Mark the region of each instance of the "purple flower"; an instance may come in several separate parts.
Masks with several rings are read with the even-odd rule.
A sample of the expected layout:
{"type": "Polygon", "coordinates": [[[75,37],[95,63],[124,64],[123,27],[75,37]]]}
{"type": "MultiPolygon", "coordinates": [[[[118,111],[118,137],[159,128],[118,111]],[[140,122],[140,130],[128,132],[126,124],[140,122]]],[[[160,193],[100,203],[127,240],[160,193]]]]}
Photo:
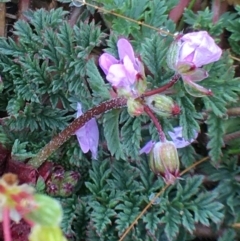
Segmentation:
{"type": "Polygon", "coordinates": [[[198,134],[198,132],[196,131],[194,131],[194,138],[193,138],[190,140],[185,140],[183,137],[183,133],[182,135],[183,128],[181,127],[175,127],[174,130],[174,132],[170,132],[170,130],[168,133],[170,136],[175,145],[177,149],[185,147],[189,145],[197,138],[198,134]]]}
{"type": "Polygon", "coordinates": [[[200,81],[208,77],[208,72],[200,67],[202,66],[219,60],[222,54],[222,50],[216,44],[211,36],[205,31],[195,32],[189,33],[177,38],[177,40],[173,42],[169,50],[167,60],[169,68],[174,70],[181,75],[187,90],[193,89],[192,95],[198,96],[194,91],[204,94],[208,95],[212,94],[211,90],[206,89],[203,87],[195,83],[200,81]]]}
{"type": "MultiPolygon", "coordinates": [[[[96,120],[95,118],[90,119],[85,125],[75,132],[76,135],[80,146],[83,152],[83,153],[87,153],[90,150],[92,153],[92,157],[95,159],[97,159],[97,153],[99,138],[99,132],[96,120]]],[[[81,105],[79,102],[77,105],[77,117],[81,116],[83,114],[82,111],[81,105]]]]}
{"type": "MultiPolygon", "coordinates": [[[[110,82],[112,86],[122,91],[124,95],[131,93],[134,96],[139,94],[139,92],[143,93],[146,88],[146,84],[137,84],[138,80],[145,78],[143,65],[139,59],[135,57],[133,49],[129,41],[124,38],[122,38],[117,41],[118,52],[120,60],[117,59],[113,56],[107,53],[102,54],[99,59],[99,64],[102,69],[106,75],[106,79],[110,82]]],[[[139,81],[142,82],[144,81],[139,81]]]]}
{"type": "MultiPolygon", "coordinates": [[[[194,131],[194,138],[193,138],[190,140],[185,140],[182,133],[183,129],[182,127],[175,127],[173,132],[171,132],[169,131],[168,133],[170,136],[172,140],[172,141],[178,150],[179,149],[185,147],[189,145],[197,138],[198,134],[198,132],[196,131],[194,131]]],[[[149,154],[156,143],[156,142],[153,141],[151,139],[150,141],[146,143],[146,145],[142,148],[140,150],[140,155],[144,153],[149,154]]]]}

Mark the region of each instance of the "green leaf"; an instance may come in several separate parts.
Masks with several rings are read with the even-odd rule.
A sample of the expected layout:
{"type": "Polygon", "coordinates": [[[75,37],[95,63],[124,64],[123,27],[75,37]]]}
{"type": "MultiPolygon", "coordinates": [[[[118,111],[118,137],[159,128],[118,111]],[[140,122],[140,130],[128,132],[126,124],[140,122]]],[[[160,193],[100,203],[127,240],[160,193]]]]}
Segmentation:
{"type": "Polygon", "coordinates": [[[95,64],[93,59],[89,60],[86,66],[87,73],[89,85],[90,85],[92,92],[93,90],[93,96],[98,100],[94,103],[97,104],[105,100],[111,99],[110,98],[110,94],[106,84],[104,82],[95,64]]]}
{"type": "Polygon", "coordinates": [[[222,236],[218,238],[218,241],[227,241],[232,240],[232,241],[236,240],[236,232],[232,229],[228,229],[226,230],[225,230],[222,236]]]}
{"type": "Polygon", "coordinates": [[[112,225],[112,223],[111,218],[115,216],[116,214],[117,213],[113,210],[100,204],[99,202],[95,201],[93,202],[91,202],[91,207],[93,208],[93,212],[91,214],[91,218],[93,219],[94,225],[99,236],[101,236],[106,230],[108,226],[112,225]]]}
{"type": "Polygon", "coordinates": [[[209,113],[207,121],[208,128],[208,132],[209,140],[207,147],[208,148],[210,149],[209,154],[212,160],[215,162],[219,161],[220,158],[222,154],[222,150],[221,149],[224,144],[223,135],[224,135],[224,131],[223,120],[214,114],[213,113],[209,113]]]}
{"type": "Polygon", "coordinates": [[[27,149],[28,142],[19,143],[21,142],[17,139],[16,139],[13,145],[11,153],[12,158],[16,160],[23,161],[29,158],[31,158],[35,156],[36,155],[31,152],[29,152],[25,149],[27,149]]]}
{"type": "Polygon", "coordinates": [[[145,226],[149,233],[150,232],[153,236],[155,233],[155,232],[157,229],[160,222],[159,217],[158,218],[159,213],[155,210],[153,210],[149,212],[143,217],[143,220],[146,224],[146,226],[145,226]]]}
{"type": "Polygon", "coordinates": [[[143,55],[143,60],[147,67],[155,77],[155,81],[157,81],[158,85],[161,83],[162,78],[163,74],[163,70],[162,66],[166,59],[166,55],[168,48],[168,46],[164,40],[165,39],[158,38],[160,37],[156,34],[151,36],[151,38],[146,38],[143,44],[142,43],[143,55]],[[161,49],[161,51],[156,51],[157,49],[161,49]]]}
{"type": "MultiPolygon", "coordinates": [[[[141,137],[141,118],[132,118],[127,114],[128,115],[128,119],[124,124],[121,129],[122,145],[122,147],[127,156],[129,156],[133,158],[138,158],[139,154],[141,137]]],[[[122,116],[125,113],[122,113],[121,118],[122,116]]]]}
{"type": "Polygon", "coordinates": [[[196,159],[197,156],[195,150],[192,145],[190,145],[184,148],[178,149],[178,152],[181,162],[184,166],[184,167],[188,167],[194,163],[196,159]]]}
{"type": "Polygon", "coordinates": [[[179,106],[181,106],[180,125],[182,128],[183,126],[183,137],[187,140],[189,140],[193,138],[195,133],[195,131],[199,131],[199,125],[195,118],[198,117],[195,107],[192,102],[190,98],[186,95],[185,96],[177,99],[179,106]]]}
{"type": "Polygon", "coordinates": [[[179,226],[181,222],[181,220],[180,216],[179,211],[174,208],[175,207],[168,206],[164,216],[161,219],[161,221],[165,223],[165,227],[164,229],[165,233],[169,240],[173,240],[177,235],[179,231],[179,226]]]}
{"type": "Polygon", "coordinates": [[[195,224],[193,216],[191,212],[190,212],[186,209],[185,208],[182,212],[182,224],[186,229],[188,232],[192,233],[195,229],[195,224]]]}
{"type": "MultiPolygon", "coordinates": [[[[120,237],[123,233],[135,219],[139,213],[139,207],[136,206],[135,203],[133,203],[129,201],[125,200],[123,204],[120,204],[115,207],[116,210],[119,211],[117,215],[116,226],[119,235],[120,237]]],[[[135,198],[136,200],[136,197],[135,198]]]]}
{"type": "Polygon", "coordinates": [[[216,96],[211,96],[213,97],[203,97],[203,100],[207,110],[210,111],[212,111],[215,115],[219,117],[223,117],[224,116],[226,112],[225,101],[223,99],[216,96]]]}
{"type": "Polygon", "coordinates": [[[107,143],[111,155],[115,155],[115,158],[118,159],[123,158],[122,146],[121,145],[119,137],[119,110],[112,110],[104,114],[104,118],[103,123],[104,133],[107,143]]]}
{"type": "Polygon", "coordinates": [[[195,176],[191,178],[189,178],[187,179],[186,183],[183,188],[182,188],[180,184],[178,184],[178,188],[179,190],[177,194],[177,199],[180,198],[182,202],[186,201],[199,192],[200,185],[202,184],[203,180],[203,176],[195,176]]]}
{"type": "Polygon", "coordinates": [[[223,205],[215,200],[216,199],[218,194],[217,193],[213,193],[207,192],[209,193],[201,193],[193,203],[192,209],[194,212],[194,218],[195,222],[199,222],[204,225],[209,226],[210,224],[209,220],[211,220],[216,224],[221,222],[224,217],[224,215],[222,211],[223,207],[223,205]]]}

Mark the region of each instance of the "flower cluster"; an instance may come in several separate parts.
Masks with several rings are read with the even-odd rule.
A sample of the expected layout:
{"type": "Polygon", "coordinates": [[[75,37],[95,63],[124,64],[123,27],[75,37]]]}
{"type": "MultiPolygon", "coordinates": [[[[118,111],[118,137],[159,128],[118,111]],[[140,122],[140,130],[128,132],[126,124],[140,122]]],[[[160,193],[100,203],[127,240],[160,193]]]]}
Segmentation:
{"type": "MultiPolygon", "coordinates": [[[[177,153],[177,148],[182,148],[188,145],[196,139],[198,134],[195,130],[194,138],[190,140],[185,140],[182,135],[182,127],[176,127],[173,132],[168,133],[173,141],[167,141],[159,123],[152,111],[163,117],[170,117],[180,113],[180,107],[174,103],[173,99],[156,91],[146,94],[147,84],[144,70],[144,66],[140,59],[135,56],[133,48],[128,40],[124,38],[120,38],[117,43],[119,59],[110,54],[106,53],[102,54],[99,59],[99,65],[105,74],[107,79],[118,96],[124,96],[127,100],[128,113],[132,116],[138,116],[145,113],[152,119],[158,130],[161,142],[156,142],[150,141],[140,150],[140,154],[145,153],[150,153],[150,166],[154,173],[162,175],[167,183],[172,183],[179,173],[179,161],[177,153]]],[[[175,71],[177,76],[181,76],[187,91],[194,96],[208,95],[212,94],[211,90],[206,89],[196,83],[208,77],[208,73],[203,67],[204,65],[218,61],[221,56],[222,51],[216,44],[211,36],[205,31],[200,31],[177,36],[176,40],[172,43],[168,51],[167,62],[169,68],[175,71]]],[[[99,136],[96,120],[92,119],[76,132],[79,143],[84,153],[91,151],[94,159],[96,159],[99,136]]],[[[82,115],[81,104],[78,104],[78,116],[82,115]]]]}

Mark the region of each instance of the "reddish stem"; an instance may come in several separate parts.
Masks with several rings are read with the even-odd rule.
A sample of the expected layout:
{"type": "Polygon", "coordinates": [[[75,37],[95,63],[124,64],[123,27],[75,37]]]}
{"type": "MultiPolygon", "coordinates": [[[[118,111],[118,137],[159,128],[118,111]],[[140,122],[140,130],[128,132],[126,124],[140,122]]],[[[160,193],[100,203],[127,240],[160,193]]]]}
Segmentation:
{"type": "Polygon", "coordinates": [[[116,98],[102,103],[98,106],[94,107],[75,120],[61,132],[50,141],[37,155],[37,156],[30,160],[28,164],[29,164],[37,168],[58,148],[72,136],[80,128],[87,122],[94,117],[112,109],[120,108],[126,106],[127,100],[124,98],[116,98]]]}
{"type": "Polygon", "coordinates": [[[227,11],[228,5],[229,4],[225,1],[219,0],[213,0],[212,3],[213,20],[213,23],[216,24],[219,20],[220,16],[227,11]]]}
{"type": "Polygon", "coordinates": [[[171,10],[169,14],[169,18],[176,23],[180,20],[183,15],[184,9],[187,7],[191,0],[180,0],[176,6],[171,10]]]}
{"type": "Polygon", "coordinates": [[[72,27],[75,25],[79,17],[83,11],[83,8],[78,7],[74,7],[72,13],[71,11],[70,19],[68,21],[69,25],[72,27]]]}
{"type": "Polygon", "coordinates": [[[3,227],[4,237],[4,241],[12,241],[10,230],[10,225],[9,210],[7,207],[4,207],[3,210],[3,227]]]}
{"type": "MultiPolygon", "coordinates": [[[[29,164],[37,168],[42,165],[43,162],[58,148],[72,136],[80,128],[87,122],[94,117],[112,109],[121,108],[127,105],[127,99],[120,97],[122,98],[117,98],[104,102],[97,106],[89,110],[84,114],[75,120],[61,132],[50,141],[34,158],[30,160],[28,164],[29,164]]],[[[169,88],[179,79],[179,75],[174,75],[170,82],[164,86],[155,90],[147,92],[140,97],[144,97],[153,95],[164,91],[169,88]]],[[[152,119],[158,130],[161,140],[165,141],[165,136],[162,131],[161,126],[154,115],[151,110],[147,107],[146,111],[152,119]]]]}
{"type": "Polygon", "coordinates": [[[19,19],[26,20],[26,19],[23,14],[23,13],[29,9],[31,0],[19,0],[19,5],[18,3],[19,9],[19,19]]]}
{"type": "Polygon", "coordinates": [[[154,90],[148,91],[143,94],[142,94],[141,98],[142,98],[154,95],[162,92],[168,89],[174,85],[180,77],[179,75],[174,75],[168,84],[165,85],[161,87],[154,90]]]}
{"type": "Polygon", "coordinates": [[[167,139],[166,138],[164,132],[162,130],[161,124],[159,122],[157,118],[150,108],[146,105],[144,107],[144,111],[146,112],[153,122],[155,126],[156,127],[159,134],[159,137],[162,143],[163,142],[167,139]]]}

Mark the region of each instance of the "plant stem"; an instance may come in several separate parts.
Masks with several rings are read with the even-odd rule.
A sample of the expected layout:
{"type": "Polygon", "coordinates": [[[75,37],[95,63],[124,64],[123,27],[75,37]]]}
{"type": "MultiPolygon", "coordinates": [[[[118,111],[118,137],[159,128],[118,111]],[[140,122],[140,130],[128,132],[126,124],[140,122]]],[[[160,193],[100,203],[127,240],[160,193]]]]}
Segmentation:
{"type": "Polygon", "coordinates": [[[150,108],[146,105],[144,107],[145,112],[146,112],[153,122],[155,126],[157,129],[161,142],[164,142],[166,139],[164,132],[163,133],[161,125],[155,115],[150,108]]]}
{"type": "Polygon", "coordinates": [[[56,150],[72,136],[80,128],[87,122],[94,117],[112,109],[115,109],[120,108],[126,106],[127,100],[128,99],[122,98],[117,98],[106,101],[95,107],[89,110],[81,116],[76,119],[68,126],[61,132],[50,141],[34,158],[30,160],[28,164],[29,164],[37,168],[56,150]]]}
{"type": "Polygon", "coordinates": [[[0,3],[0,37],[5,37],[6,33],[5,34],[6,22],[6,3],[0,3]]]}
{"type": "Polygon", "coordinates": [[[24,12],[28,10],[29,9],[31,0],[19,0],[18,8],[19,10],[18,16],[19,14],[19,19],[26,20],[25,15],[24,17],[24,12]]]}
{"type": "Polygon", "coordinates": [[[170,81],[170,82],[163,86],[154,90],[148,91],[143,94],[142,94],[141,98],[142,98],[154,95],[162,92],[168,89],[174,85],[180,77],[177,73],[176,75],[174,75],[170,81]]]}
{"type": "Polygon", "coordinates": [[[10,230],[10,225],[9,210],[7,207],[4,207],[3,210],[3,227],[4,237],[4,241],[10,241],[12,240],[10,230]]]}

